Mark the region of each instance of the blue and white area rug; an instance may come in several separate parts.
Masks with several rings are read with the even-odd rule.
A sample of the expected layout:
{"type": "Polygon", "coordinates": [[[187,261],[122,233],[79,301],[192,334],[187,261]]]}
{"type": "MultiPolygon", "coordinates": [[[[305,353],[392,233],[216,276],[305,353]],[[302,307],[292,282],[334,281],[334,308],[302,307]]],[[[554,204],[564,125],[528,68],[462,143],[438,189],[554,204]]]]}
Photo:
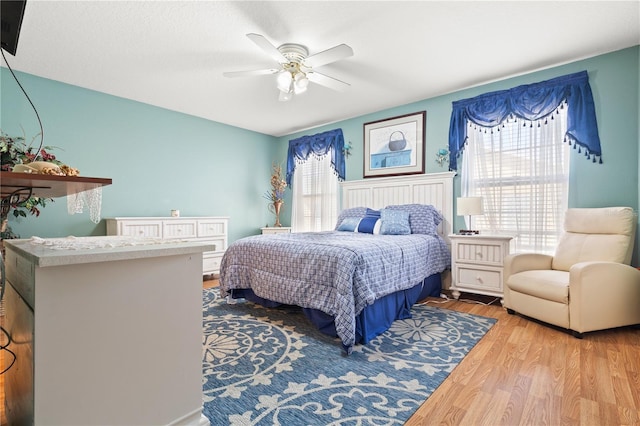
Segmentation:
{"type": "Polygon", "coordinates": [[[312,326],[300,309],[292,307],[268,309],[249,303],[229,305],[219,298],[218,289],[206,289],[204,293],[204,336],[203,361],[204,413],[214,425],[402,425],[433,392],[497,320],[419,304],[412,309],[412,319],[396,321],[388,331],[366,345],[357,345],[350,356],[343,356],[340,341],[322,334],[312,326]]]}

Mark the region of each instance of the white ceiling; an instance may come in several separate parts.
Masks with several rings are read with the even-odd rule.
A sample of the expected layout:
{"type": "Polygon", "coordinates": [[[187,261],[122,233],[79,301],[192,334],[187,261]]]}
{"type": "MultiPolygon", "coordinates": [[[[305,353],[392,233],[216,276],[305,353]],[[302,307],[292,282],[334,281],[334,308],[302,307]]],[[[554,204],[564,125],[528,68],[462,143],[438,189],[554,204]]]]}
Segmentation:
{"type": "Polygon", "coordinates": [[[76,1],[28,0],[16,57],[6,54],[11,67],[20,71],[275,136],[282,135],[424,99],[488,82],[640,44],[640,1],[586,1],[338,1],[76,1]],[[229,79],[221,74],[226,71],[272,68],[276,63],[245,36],[249,33],[261,33],[276,46],[289,42],[307,45],[311,55],[344,42],[353,48],[354,56],[315,70],[352,84],[346,92],[337,92],[312,83],[307,92],[288,102],[279,102],[274,75],[229,79]]]}

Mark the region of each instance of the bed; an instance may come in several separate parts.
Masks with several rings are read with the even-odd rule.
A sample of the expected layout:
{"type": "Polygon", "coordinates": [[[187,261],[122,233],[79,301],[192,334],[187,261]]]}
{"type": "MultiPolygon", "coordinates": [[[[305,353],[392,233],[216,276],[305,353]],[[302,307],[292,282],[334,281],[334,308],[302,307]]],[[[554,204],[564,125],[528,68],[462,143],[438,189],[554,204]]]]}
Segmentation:
{"type": "Polygon", "coordinates": [[[344,350],[348,355],[356,344],[364,344],[390,327],[394,320],[410,317],[410,306],[428,296],[439,296],[441,287],[441,274],[450,267],[449,241],[446,237],[450,230],[452,215],[451,199],[453,172],[415,177],[384,178],[344,182],[342,186],[344,207],[332,232],[257,235],[239,239],[228,247],[221,264],[220,281],[221,296],[232,302],[239,297],[271,308],[282,304],[299,306],[321,332],[340,338],[344,350]]]}

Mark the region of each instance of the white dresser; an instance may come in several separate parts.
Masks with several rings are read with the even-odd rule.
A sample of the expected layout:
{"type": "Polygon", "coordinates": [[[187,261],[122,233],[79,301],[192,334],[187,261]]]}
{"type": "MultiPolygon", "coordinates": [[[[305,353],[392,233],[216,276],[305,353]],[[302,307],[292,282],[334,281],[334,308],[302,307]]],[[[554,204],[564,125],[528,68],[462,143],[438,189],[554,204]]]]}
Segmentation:
{"type": "Polygon", "coordinates": [[[510,246],[511,236],[481,235],[448,235],[451,241],[452,265],[452,281],[451,288],[454,298],[459,298],[461,292],[466,292],[499,297],[503,298],[503,273],[504,257],[510,253],[510,246]]]}
{"type": "Polygon", "coordinates": [[[174,239],[203,242],[215,245],[215,251],[203,252],[203,275],[218,274],[221,261],[228,244],[228,217],[117,217],[106,219],[107,235],[133,236],[151,238],[174,239]]]}

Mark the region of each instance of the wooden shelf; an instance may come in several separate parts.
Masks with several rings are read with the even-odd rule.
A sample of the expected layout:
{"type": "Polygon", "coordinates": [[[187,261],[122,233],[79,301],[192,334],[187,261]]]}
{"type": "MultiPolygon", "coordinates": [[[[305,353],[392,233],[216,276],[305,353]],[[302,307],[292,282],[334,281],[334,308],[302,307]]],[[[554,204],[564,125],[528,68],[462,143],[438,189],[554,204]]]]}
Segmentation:
{"type": "Polygon", "coordinates": [[[47,198],[56,198],[78,193],[85,191],[112,184],[112,179],[108,178],[98,178],[75,176],[77,177],[8,172],[0,172],[1,197],[4,198],[10,195],[17,190],[22,189],[32,189],[32,196],[47,198]]]}

